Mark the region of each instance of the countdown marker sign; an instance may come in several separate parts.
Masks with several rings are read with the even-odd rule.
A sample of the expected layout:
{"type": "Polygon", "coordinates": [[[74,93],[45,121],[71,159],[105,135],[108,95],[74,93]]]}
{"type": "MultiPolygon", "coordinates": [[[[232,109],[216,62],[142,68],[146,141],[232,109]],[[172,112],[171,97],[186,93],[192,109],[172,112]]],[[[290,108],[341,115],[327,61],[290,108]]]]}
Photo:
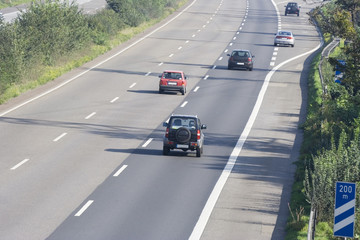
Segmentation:
{"type": "Polygon", "coordinates": [[[340,182],[336,182],[335,206],[334,221],[334,236],[341,237],[349,237],[353,239],[354,235],[355,207],[356,185],[355,183],[340,182]]]}

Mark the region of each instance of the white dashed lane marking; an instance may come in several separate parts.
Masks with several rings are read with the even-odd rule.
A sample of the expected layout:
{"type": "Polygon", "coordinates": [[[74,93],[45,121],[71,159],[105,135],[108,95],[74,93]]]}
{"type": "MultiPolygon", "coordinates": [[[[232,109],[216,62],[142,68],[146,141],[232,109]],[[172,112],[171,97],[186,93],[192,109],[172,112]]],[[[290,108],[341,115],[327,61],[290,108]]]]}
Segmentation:
{"type": "Polygon", "coordinates": [[[77,216],[81,216],[94,201],[95,200],[89,200],[75,215],[73,216],[79,217],[77,216]]]}
{"type": "Polygon", "coordinates": [[[141,146],[144,148],[148,146],[151,142],[153,139],[154,138],[150,138],[141,146]]]}
{"type": "Polygon", "coordinates": [[[14,170],[18,168],[22,165],[29,161],[31,159],[24,159],[24,160],[12,167],[11,170],[14,170]]]}
{"type": "Polygon", "coordinates": [[[92,113],[85,117],[85,119],[89,119],[95,115],[97,113],[95,112],[92,113]]]}
{"type": "Polygon", "coordinates": [[[60,139],[67,135],[67,133],[63,133],[52,141],[56,142],[60,140],[60,139]]]}
{"type": "Polygon", "coordinates": [[[115,97],[114,99],[109,102],[112,103],[113,103],[119,99],[119,97],[115,97]]]}
{"type": "Polygon", "coordinates": [[[189,101],[185,101],[180,107],[182,107],[182,108],[186,106],[188,102],[189,101]]]}
{"type": "Polygon", "coordinates": [[[126,169],[128,165],[124,165],[112,176],[117,177],[126,169]]]}

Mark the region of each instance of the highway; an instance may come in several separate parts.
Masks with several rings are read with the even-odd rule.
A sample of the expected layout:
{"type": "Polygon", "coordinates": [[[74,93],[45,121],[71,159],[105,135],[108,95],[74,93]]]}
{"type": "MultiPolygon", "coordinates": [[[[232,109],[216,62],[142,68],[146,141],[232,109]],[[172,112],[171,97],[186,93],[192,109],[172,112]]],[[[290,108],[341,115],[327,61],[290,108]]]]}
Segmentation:
{"type": "MultiPolygon", "coordinates": [[[[84,13],[87,14],[93,14],[100,10],[106,8],[107,4],[105,0],[76,0],[78,1],[73,1],[73,3],[78,5],[80,10],[84,13]]],[[[20,15],[21,15],[21,11],[26,11],[27,6],[28,5],[24,4],[22,5],[0,9],[0,13],[2,13],[5,22],[11,23],[12,22],[20,15]]]]}
{"type": "Polygon", "coordinates": [[[303,3],[300,18],[294,15],[284,16],[284,1],[256,0],[190,0],[187,5],[162,22],[112,51],[46,85],[21,96],[0,107],[0,233],[1,239],[157,239],[284,239],[288,206],[295,167],[302,136],[298,126],[304,119],[306,103],[306,76],[313,53],[320,45],[320,38],[314,26],[309,23],[306,13],[315,5],[303,3]],[[169,156],[162,156],[162,137],[165,130],[162,124],[173,113],[196,114],[206,126],[204,153],[200,159],[193,152],[172,151],[169,156]],[[184,97],[179,93],[158,94],[158,75],[165,69],[184,71],[188,76],[188,90],[184,97]],[[227,70],[227,54],[236,48],[249,49],[255,56],[254,71],[227,70]],[[276,47],[272,44],[277,29],[292,30],[296,39],[295,47],[276,47]]]}

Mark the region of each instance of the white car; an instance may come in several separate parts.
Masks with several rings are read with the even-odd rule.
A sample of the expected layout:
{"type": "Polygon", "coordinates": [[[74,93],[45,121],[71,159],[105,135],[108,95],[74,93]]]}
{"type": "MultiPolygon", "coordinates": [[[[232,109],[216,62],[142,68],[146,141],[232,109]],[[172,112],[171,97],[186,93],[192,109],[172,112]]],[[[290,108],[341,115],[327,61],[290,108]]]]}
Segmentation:
{"type": "Polygon", "coordinates": [[[289,46],[294,47],[295,43],[295,39],[292,32],[290,31],[278,31],[278,32],[275,37],[274,42],[274,46],[281,45],[291,45],[289,46]]]}

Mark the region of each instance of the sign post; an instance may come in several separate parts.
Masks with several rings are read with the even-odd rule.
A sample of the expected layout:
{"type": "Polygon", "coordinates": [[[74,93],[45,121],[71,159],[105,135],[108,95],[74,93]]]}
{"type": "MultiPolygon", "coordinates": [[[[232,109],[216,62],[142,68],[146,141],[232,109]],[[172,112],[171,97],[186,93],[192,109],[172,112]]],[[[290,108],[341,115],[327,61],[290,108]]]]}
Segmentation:
{"type": "Polygon", "coordinates": [[[336,182],[335,206],[334,221],[334,236],[347,238],[348,237],[353,238],[354,236],[355,209],[356,184],[354,183],[340,182],[336,182]]]}

